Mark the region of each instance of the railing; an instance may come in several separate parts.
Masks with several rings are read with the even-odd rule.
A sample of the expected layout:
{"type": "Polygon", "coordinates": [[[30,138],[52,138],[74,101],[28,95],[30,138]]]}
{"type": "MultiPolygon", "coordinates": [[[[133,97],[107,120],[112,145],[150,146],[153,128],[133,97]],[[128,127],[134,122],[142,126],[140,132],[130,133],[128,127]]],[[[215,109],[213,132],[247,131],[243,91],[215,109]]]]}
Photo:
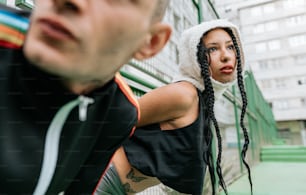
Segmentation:
{"type": "Polygon", "coordinates": [[[261,148],[260,158],[261,162],[301,162],[305,163],[306,161],[306,147],[304,146],[297,146],[279,145],[275,145],[271,146],[266,146],[261,148]]]}

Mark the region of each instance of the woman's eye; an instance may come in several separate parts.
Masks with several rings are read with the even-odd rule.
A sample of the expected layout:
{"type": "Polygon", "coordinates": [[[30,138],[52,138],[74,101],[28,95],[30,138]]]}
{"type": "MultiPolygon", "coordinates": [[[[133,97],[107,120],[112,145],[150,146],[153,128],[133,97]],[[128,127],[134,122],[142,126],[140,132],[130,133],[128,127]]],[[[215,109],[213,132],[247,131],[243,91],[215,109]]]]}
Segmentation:
{"type": "Polygon", "coordinates": [[[227,47],[231,50],[234,50],[234,48],[235,50],[234,45],[231,45],[227,47]]]}
{"type": "Polygon", "coordinates": [[[218,50],[214,47],[210,47],[212,48],[208,48],[208,53],[214,53],[212,52],[216,51],[218,50]]]}

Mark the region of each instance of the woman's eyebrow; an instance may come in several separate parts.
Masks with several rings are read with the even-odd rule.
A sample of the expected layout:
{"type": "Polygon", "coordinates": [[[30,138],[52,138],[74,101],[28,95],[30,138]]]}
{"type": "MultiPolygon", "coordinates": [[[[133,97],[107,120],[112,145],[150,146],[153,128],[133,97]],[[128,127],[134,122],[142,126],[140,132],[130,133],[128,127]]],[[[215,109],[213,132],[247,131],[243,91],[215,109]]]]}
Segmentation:
{"type": "Polygon", "coordinates": [[[218,43],[216,42],[209,42],[211,43],[207,43],[207,46],[211,45],[212,46],[218,45],[218,43]]]}
{"type": "MultiPolygon", "coordinates": [[[[205,45],[207,46],[215,46],[220,44],[217,42],[210,42],[205,45]]],[[[234,42],[231,40],[229,40],[224,43],[228,44],[232,44],[234,42]]]]}

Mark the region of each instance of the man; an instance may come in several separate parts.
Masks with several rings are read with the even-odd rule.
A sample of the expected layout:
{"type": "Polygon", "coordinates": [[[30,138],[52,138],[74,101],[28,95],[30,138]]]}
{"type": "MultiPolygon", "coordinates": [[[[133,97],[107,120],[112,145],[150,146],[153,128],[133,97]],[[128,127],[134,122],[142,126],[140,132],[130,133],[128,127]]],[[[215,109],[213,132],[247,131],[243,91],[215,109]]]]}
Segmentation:
{"type": "Polygon", "coordinates": [[[133,57],[139,60],[145,59],[153,56],[161,50],[169,38],[171,33],[170,26],[160,23],[167,4],[165,0],[143,0],[139,1],[123,0],[35,0],[35,7],[30,19],[30,25],[26,35],[24,35],[28,25],[27,19],[28,13],[11,9],[4,6],[0,6],[0,153],[0,194],[57,194],[61,192],[68,194],[92,194],[98,182],[114,153],[120,146],[123,141],[133,134],[134,126],[138,118],[137,102],[126,85],[117,73],[119,69],[133,57]]]}

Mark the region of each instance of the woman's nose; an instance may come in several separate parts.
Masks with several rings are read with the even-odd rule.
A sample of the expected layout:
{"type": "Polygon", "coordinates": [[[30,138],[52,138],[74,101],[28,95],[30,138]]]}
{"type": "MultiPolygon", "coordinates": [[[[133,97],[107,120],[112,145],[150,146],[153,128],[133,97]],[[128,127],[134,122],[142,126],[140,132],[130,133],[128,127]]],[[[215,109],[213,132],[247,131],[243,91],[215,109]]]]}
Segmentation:
{"type": "Polygon", "coordinates": [[[232,54],[231,53],[227,48],[223,48],[221,52],[221,61],[228,61],[231,57],[232,54]]]}

